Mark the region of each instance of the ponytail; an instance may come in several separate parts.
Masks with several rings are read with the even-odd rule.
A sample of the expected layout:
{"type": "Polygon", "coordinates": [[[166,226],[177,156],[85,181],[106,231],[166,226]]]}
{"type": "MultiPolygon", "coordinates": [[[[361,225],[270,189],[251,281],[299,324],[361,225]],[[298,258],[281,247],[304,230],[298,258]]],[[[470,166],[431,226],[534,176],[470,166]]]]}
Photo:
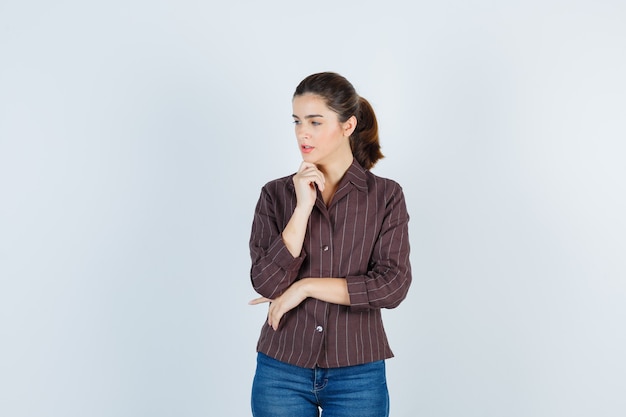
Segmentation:
{"type": "Polygon", "coordinates": [[[373,109],[369,102],[364,97],[359,97],[359,108],[356,115],[357,123],[356,129],[350,137],[350,143],[353,155],[360,165],[367,169],[371,169],[376,163],[376,162],[384,157],[380,149],[377,120],[373,109]]]}

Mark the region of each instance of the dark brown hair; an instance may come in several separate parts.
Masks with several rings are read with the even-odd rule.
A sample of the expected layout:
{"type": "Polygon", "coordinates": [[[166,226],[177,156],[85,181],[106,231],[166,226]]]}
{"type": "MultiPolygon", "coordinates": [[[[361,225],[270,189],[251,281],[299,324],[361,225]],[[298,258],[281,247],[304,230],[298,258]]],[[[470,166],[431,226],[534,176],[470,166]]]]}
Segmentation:
{"type": "Polygon", "coordinates": [[[350,137],[350,143],[353,155],[364,168],[369,169],[373,167],[377,161],[384,157],[380,150],[377,120],[373,109],[367,100],[357,94],[352,84],[345,77],[329,71],[310,75],[300,82],[294,93],[294,97],[309,93],[321,96],[328,108],[338,114],[339,121],[343,123],[352,116],[356,116],[357,124],[356,128],[350,137]]]}

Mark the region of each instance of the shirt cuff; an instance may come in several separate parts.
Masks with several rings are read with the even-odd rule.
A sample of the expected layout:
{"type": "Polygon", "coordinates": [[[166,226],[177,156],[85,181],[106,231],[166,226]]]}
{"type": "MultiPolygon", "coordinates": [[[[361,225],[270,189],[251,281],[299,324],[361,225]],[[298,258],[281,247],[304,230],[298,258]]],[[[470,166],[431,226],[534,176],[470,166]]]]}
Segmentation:
{"type": "Polygon", "coordinates": [[[350,308],[354,311],[362,311],[369,310],[369,300],[367,286],[365,280],[367,276],[349,276],[345,278],[347,282],[347,287],[349,295],[350,301],[350,308]]]}
{"type": "Polygon", "coordinates": [[[297,271],[301,266],[306,256],[303,250],[300,255],[294,258],[289,251],[283,241],[280,235],[268,251],[271,257],[272,261],[278,265],[281,269],[289,271],[297,271]]]}

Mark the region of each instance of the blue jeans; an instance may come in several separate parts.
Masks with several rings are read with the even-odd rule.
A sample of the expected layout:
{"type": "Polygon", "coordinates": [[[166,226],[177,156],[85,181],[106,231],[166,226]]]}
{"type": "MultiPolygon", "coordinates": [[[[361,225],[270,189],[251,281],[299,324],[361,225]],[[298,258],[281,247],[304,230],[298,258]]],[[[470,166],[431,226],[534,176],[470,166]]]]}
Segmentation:
{"type": "Polygon", "coordinates": [[[307,369],[284,363],[259,353],[257,359],[257,367],[252,389],[252,412],[254,417],[318,417],[320,408],[324,417],[389,417],[389,398],[387,386],[384,360],[355,366],[327,369],[323,368],[307,369]]]}

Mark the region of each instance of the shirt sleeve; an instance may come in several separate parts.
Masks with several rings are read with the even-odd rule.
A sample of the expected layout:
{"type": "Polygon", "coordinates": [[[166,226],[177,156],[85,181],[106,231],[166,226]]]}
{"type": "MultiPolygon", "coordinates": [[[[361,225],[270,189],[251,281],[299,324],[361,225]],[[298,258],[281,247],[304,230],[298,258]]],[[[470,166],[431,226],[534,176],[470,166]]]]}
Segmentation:
{"type": "Polygon", "coordinates": [[[410,249],[408,235],[408,225],[409,217],[406,207],[404,195],[400,186],[396,184],[387,205],[381,229],[374,246],[367,274],[346,277],[352,311],[361,311],[370,309],[391,308],[397,307],[406,296],[412,280],[411,269],[409,257],[410,249]]]}
{"type": "Polygon", "coordinates": [[[278,202],[265,186],[263,189],[255,210],[250,240],[251,268],[251,281],[254,289],[262,296],[273,299],[280,295],[296,280],[298,272],[305,257],[304,253],[294,259],[282,240],[282,231],[284,227],[277,217],[276,204],[284,204],[284,202],[278,202]]]}

